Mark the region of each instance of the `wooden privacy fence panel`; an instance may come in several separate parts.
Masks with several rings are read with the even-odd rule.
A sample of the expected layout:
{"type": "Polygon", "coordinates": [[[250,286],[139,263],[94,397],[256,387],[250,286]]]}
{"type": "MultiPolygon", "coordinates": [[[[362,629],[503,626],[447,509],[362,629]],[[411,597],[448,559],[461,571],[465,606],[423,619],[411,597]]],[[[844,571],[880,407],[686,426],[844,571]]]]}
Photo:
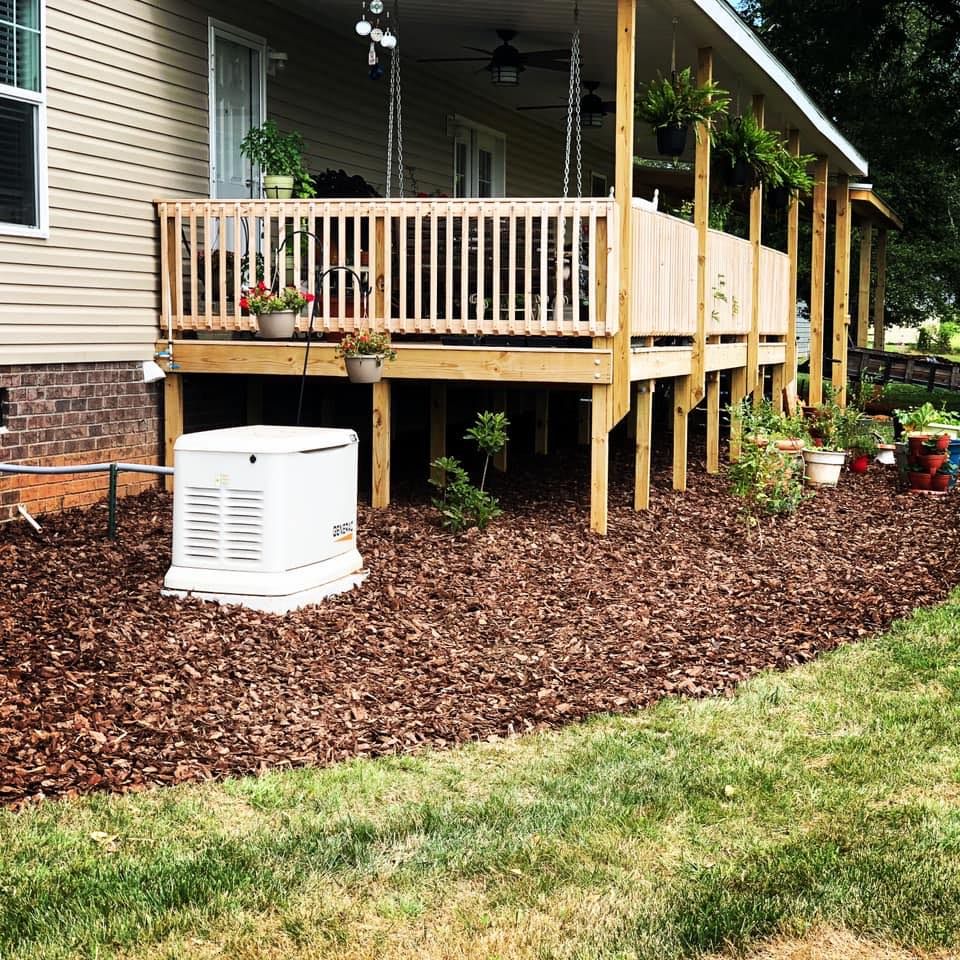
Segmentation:
{"type": "Polygon", "coordinates": [[[632,212],[633,287],[631,291],[631,336],[694,335],[696,328],[697,234],[693,224],[653,210],[635,200],[632,212]]]}
{"type": "MultiPolygon", "coordinates": [[[[245,201],[171,200],[158,202],[162,279],[162,326],[181,331],[255,331],[257,318],[244,315],[239,305],[244,289],[260,278],[270,286],[276,274],[280,285],[293,285],[317,295],[316,330],[340,332],[369,327],[400,334],[506,334],[558,336],[607,336],[617,331],[617,209],[610,198],[473,200],[432,198],[412,200],[317,200],[245,201]],[[366,283],[373,288],[369,298],[362,293],[366,283]]],[[[306,309],[297,326],[306,331],[309,320],[306,309]]]]}
{"type": "Polygon", "coordinates": [[[749,241],[712,229],[708,233],[707,260],[707,314],[706,331],[708,335],[728,335],[749,333],[751,327],[753,298],[752,249],[749,241]]]}
{"type": "Polygon", "coordinates": [[[785,335],[788,330],[790,295],[790,258],[786,254],[763,246],[761,250],[760,265],[760,333],[764,335],[785,335]]]}

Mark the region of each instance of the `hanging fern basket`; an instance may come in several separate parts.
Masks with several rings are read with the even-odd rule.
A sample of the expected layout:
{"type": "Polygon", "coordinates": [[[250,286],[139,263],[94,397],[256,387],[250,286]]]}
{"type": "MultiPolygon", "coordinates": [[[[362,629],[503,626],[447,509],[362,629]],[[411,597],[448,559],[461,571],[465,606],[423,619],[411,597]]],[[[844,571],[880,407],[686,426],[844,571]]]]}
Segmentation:
{"type": "Polygon", "coordinates": [[[679,156],[683,154],[686,147],[689,125],[669,124],[656,129],[657,150],[662,156],[679,156]]]}

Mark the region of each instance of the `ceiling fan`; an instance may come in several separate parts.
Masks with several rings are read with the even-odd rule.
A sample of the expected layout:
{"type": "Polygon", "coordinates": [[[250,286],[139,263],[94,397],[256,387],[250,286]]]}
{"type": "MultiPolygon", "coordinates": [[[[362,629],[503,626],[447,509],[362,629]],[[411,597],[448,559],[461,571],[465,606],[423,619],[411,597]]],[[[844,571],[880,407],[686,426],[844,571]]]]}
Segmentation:
{"type": "Polygon", "coordinates": [[[503,43],[492,51],[469,46],[463,48],[485,55],[481,57],[420,58],[419,63],[470,62],[488,61],[485,69],[490,72],[492,83],[499,86],[518,86],[519,76],[527,67],[564,71],[569,69],[570,49],[541,50],[522,52],[510,44],[517,35],[516,30],[498,29],[497,35],[503,43]]]}
{"type": "MultiPolygon", "coordinates": [[[[583,85],[588,92],[582,97],[580,105],[581,127],[587,127],[598,128],[602,126],[604,116],[613,114],[615,110],[615,101],[604,101],[595,92],[600,85],[598,81],[585,81],[583,85]]],[[[568,103],[559,104],[526,106],[518,106],[517,110],[567,109],[568,103]]]]}

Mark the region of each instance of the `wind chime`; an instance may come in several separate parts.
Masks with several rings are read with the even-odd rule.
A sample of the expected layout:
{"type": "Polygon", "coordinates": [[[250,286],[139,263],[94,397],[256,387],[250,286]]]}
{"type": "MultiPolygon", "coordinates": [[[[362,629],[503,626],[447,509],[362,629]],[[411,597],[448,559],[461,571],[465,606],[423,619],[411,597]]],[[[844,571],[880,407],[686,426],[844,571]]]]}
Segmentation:
{"type": "MultiPolygon", "coordinates": [[[[395,148],[396,145],[396,163],[399,197],[404,197],[402,106],[398,36],[391,30],[390,11],[385,11],[384,0],[364,0],[361,4],[361,18],[355,25],[355,31],[361,37],[370,39],[367,63],[371,80],[379,80],[385,75],[380,61],[376,45],[390,52],[390,67],[389,82],[385,195],[388,200],[391,196],[395,148]],[[373,22],[367,19],[367,12],[374,18],[373,22]],[[384,15],[384,25],[382,28],[380,17],[384,15]]],[[[394,23],[397,22],[398,3],[394,2],[394,23]]]]}
{"type": "Polygon", "coordinates": [[[355,31],[361,37],[370,39],[370,43],[367,60],[370,80],[380,80],[385,72],[380,64],[376,46],[378,42],[384,50],[394,50],[397,45],[397,37],[391,30],[389,10],[385,15],[385,26],[381,27],[380,19],[384,12],[385,6],[383,0],[369,0],[369,4],[362,0],[361,7],[361,18],[355,23],[355,31]],[[366,18],[368,9],[371,17],[375,18],[372,22],[366,18]]]}

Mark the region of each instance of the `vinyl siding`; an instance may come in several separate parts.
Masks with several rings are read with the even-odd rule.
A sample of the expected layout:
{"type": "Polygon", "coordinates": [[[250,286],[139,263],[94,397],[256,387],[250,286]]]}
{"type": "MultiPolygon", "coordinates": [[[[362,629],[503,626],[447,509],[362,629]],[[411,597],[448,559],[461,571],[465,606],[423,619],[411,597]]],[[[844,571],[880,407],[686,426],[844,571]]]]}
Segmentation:
{"type": "MultiPolygon", "coordinates": [[[[244,0],[198,4],[177,0],[47,0],[47,94],[50,230],[48,239],[0,237],[0,363],[35,363],[77,360],[126,360],[150,357],[158,333],[159,269],[154,199],[208,195],[207,16],[261,35],[268,24],[267,42],[289,53],[288,67],[267,83],[268,112],[284,129],[297,128],[305,135],[310,170],[339,169],[362,176],[382,193],[385,177],[386,106],[387,84],[367,80],[363,43],[282,11],[244,0]]],[[[407,193],[452,193],[452,146],[445,118],[456,113],[506,136],[506,193],[513,196],[559,196],[562,184],[562,114],[553,130],[482,98],[477,92],[442,83],[403,62],[404,148],[407,193]]],[[[612,156],[587,145],[584,152],[585,181],[592,170],[611,176],[612,156]]]]}

